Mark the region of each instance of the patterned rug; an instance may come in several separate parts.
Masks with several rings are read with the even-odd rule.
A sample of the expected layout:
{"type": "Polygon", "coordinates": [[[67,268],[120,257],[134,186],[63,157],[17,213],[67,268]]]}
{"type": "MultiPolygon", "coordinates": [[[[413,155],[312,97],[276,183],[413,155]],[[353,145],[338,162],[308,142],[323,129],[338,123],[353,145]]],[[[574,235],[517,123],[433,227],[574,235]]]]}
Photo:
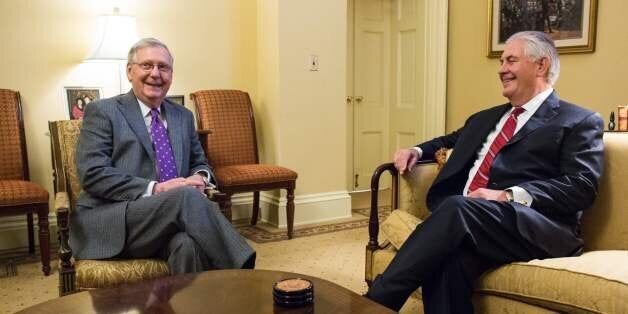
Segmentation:
{"type": "MultiPolygon", "coordinates": [[[[41,261],[39,251],[39,247],[35,247],[35,254],[30,254],[27,247],[22,248],[0,250],[0,278],[9,277],[18,275],[17,269],[17,265],[32,263],[40,263],[41,261]]],[[[58,245],[55,243],[51,243],[51,267],[57,259],[58,245]]]]}
{"type": "MultiPolygon", "coordinates": [[[[354,209],[352,215],[351,221],[316,225],[315,226],[295,227],[293,233],[293,238],[304,237],[321,234],[364,227],[368,226],[368,221],[370,213],[370,209],[367,208],[363,209],[354,209]]],[[[252,227],[247,220],[233,222],[239,233],[248,239],[257,243],[263,243],[274,242],[288,239],[287,234],[285,229],[278,229],[258,224],[252,227]]],[[[386,219],[390,213],[390,207],[381,207],[378,214],[380,222],[386,219]]]]}

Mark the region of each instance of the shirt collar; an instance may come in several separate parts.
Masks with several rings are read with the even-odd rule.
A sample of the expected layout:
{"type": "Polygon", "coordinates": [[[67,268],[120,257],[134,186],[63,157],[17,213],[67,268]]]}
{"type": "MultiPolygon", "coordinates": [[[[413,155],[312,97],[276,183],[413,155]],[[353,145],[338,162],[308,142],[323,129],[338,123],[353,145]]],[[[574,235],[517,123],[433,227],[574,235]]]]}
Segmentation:
{"type": "MultiPolygon", "coordinates": [[[[140,99],[136,97],[137,100],[139,104],[141,112],[143,117],[148,117],[146,116],[150,115],[151,108],[144,104],[140,99]]],[[[160,107],[157,108],[157,109],[161,115],[161,107],[160,107]]]]}
{"type": "Polygon", "coordinates": [[[553,87],[549,87],[549,88],[538,94],[522,106],[525,110],[525,112],[532,113],[536,112],[537,110],[542,104],[549,96],[554,90],[553,87]]]}

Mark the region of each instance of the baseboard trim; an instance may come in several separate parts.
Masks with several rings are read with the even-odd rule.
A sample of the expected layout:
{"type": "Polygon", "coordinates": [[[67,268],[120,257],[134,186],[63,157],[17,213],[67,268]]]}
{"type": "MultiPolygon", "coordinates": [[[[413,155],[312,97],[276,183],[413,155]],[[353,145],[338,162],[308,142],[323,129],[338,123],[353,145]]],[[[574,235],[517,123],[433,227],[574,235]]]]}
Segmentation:
{"type": "MultiPolygon", "coordinates": [[[[331,192],[297,195],[294,200],[295,206],[295,212],[294,225],[297,226],[324,222],[351,217],[351,199],[348,191],[334,191],[331,192]]],[[[260,221],[267,223],[278,228],[287,228],[286,215],[286,209],[287,199],[284,193],[280,196],[267,192],[260,193],[260,221]]],[[[234,220],[241,219],[247,219],[251,217],[252,207],[252,193],[234,195],[232,198],[232,216],[234,220]]]]}
{"type": "MultiPolygon", "coordinates": [[[[26,214],[22,215],[19,215],[0,218],[0,250],[4,250],[24,247],[28,247],[27,223],[26,214]]],[[[52,214],[49,217],[49,225],[50,241],[55,242],[57,237],[56,216],[52,214]]],[[[36,246],[39,242],[38,237],[37,214],[34,214],[34,235],[36,246]]]]}
{"type": "MultiPolygon", "coordinates": [[[[351,199],[348,191],[331,191],[333,192],[318,193],[299,195],[295,196],[295,211],[294,226],[313,224],[351,217],[351,199]]],[[[262,194],[261,201],[262,199],[261,217],[262,221],[279,228],[283,228],[287,227],[286,216],[286,206],[287,200],[285,196],[278,197],[270,194],[262,194]]]]}

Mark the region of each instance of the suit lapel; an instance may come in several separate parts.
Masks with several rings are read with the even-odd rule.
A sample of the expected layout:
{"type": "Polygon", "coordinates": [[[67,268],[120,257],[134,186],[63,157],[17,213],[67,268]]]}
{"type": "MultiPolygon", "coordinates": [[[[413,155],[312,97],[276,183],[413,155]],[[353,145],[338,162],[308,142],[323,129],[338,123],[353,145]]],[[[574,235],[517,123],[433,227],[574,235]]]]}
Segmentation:
{"type": "Polygon", "coordinates": [[[442,175],[438,177],[444,179],[453,175],[469,164],[469,160],[476,160],[478,152],[489,134],[495,127],[500,118],[511,108],[511,105],[508,103],[495,108],[478,119],[471,122],[466,126],[465,125],[464,139],[459,139],[450,160],[445,164],[449,166],[443,169],[442,175]]]}
{"type": "Polygon", "coordinates": [[[547,124],[548,121],[552,119],[558,114],[557,110],[559,106],[559,101],[557,96],[554,91],[544,102],[537,110],[534,114],[526,123],[511,139],[506,145],[512,145],[522,139],[533,131],[542,126],[547,124]]]}
{"type": "Polygon", "coordinates": [[[120,105],[118,107],[130,127],[136,135],[153,163],[155,162],[155,155],[147,128],[136,98],[132,91],[122,96],[118,101],[120,105]]]}
{"type": "Polygon", "coordinates": [[[183,159],[183,141],[182,136],[183,132],[182,127],[184,124],[183,118],[180,112],[173,107],[174,105],[168,103],[165,100],[162,104],[162,109],[165,109],[164,112],[167,123],[168,134],[173,152],[177,169],[178,174],[181,175],[183,159]]]}

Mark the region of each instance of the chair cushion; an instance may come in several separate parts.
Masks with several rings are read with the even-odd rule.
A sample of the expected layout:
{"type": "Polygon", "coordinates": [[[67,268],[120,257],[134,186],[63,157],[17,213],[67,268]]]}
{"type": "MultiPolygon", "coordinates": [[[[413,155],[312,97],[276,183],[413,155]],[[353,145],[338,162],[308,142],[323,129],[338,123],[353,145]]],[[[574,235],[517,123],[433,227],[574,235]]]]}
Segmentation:
{"type": "Polygon", "coordinates": [[[79,260],[75,262],[77,290],[85,290],[98,288],[111,287],[126,283],[132,283],[150,279],[170,275],[169,267],[166,261],[154,259],[115,260],[79,260]]]}
{"type": "Polygon", "coordinates": [[[49,195],[48,192],[38,185],[29,181],[15,180],[0,180],[0,205],[18,205],[38,203],[48,203],[49,199],[49,195]]]}
{"type": "Polygon", "coordinates": [[[218,181],[218,186],[230,186],[256,184],[271,183],[285,181],[296,180],[297,176],[297,173],[289,169],[283,167],[263,164],[245,164],[243,165],[236,165],[220,167],[215,169],[214,173],[218,181]]]}
{"type": "Polygon", "coordinates": [[[477,284],[476,291],[502,296],[560,311],[570,313],[628,313],[628,257],[628,251],[593,251],[584,253],[582,256],[536,260],[525,263],[513,263],[498,268],[483,275],[477,284]]]}
{"type": "Polygon", "coordinates": [[[381,225],[381,230],[386,239],[397,249],[399,249],[409,236],[415,229],[418,224],[422,222],[422,220],[415,216],[403,210],[393,210],[389,216],[381,225]]]}

